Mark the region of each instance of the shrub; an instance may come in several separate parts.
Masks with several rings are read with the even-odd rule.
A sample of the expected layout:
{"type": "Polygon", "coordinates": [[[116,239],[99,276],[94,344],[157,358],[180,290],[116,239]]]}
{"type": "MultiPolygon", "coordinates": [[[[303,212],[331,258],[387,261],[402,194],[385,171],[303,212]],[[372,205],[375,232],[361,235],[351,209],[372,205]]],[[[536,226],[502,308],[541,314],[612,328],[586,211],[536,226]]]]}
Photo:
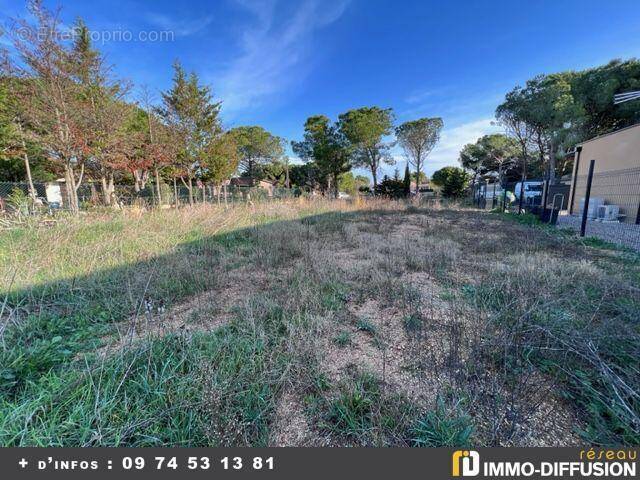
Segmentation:
{"type": "Polygon", "coordinates": [[[423,326],[423,319],[420,315],[416,314],[406,315],[403,319],[403,326],[407,332],[416,332],[421,330],[423,326]]]}
{"type": "Polygon", "coordinates": [[[464,170],[458,167],[447,166],[433,173],[432,183],[441,187],[443,196],[449,198],[461,197],[466,189],[470,179],[469,174],[464,170]]]}
{"type": "Polygon", "coordinates": [[[393,179],[385,176],[382,181],[376,187],[376,195],[383,196],[396,199],[405,197],[405,189],[404,182],[398,179],[393,179]]]}

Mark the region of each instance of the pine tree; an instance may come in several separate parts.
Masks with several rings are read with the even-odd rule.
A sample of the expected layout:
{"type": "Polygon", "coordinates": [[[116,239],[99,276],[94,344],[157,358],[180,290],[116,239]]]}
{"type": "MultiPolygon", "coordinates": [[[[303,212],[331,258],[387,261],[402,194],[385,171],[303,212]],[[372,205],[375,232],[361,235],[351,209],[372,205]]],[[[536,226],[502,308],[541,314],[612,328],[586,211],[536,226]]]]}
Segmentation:
{"type": "Polygon", "coordinates": [[[174,76],[172,89],[162,94],[163,105],[158,111],[166,122],[176,133],[180,143],[178,150],[179,177],[189,192],[189,202],[193,205],[193,180],[201,168],[202,158],[211,138],[222,132],[219,118],[220,102],[213,102],[210,88],[199,84],[199,78],[194,72],[187,76],[181,65],[177,61],[174,65],[174,76]]]}
{"type": "Polygon", "coordinates": [[[410,194],[410,187],[411,183],[409,166],[408,162],[405,169],[404,180],[403,178],[404,194],[408,198],[410,194]]]}

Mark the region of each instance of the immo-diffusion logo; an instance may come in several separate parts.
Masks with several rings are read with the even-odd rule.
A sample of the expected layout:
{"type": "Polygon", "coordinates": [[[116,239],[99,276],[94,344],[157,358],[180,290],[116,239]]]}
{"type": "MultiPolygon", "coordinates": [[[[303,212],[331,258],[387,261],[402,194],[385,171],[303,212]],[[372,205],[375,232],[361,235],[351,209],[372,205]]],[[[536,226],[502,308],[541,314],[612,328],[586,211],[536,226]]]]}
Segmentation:
{"type": "Polygon", "coordinates": [[[459,476],[477,476],[480,471],[480,458],[478,452],[471,450],[457,450],[452,455],[452,476],[456,477],[459,476]]]}
{"type": "MultiPolygon", "coordinates": [[[[554,458],[553,452],[548,451],[533,453],[529,460],[485,460],[481,462],[479,452],[472,450],[457,450],[452,453],[452,477],[474,477],[480,475],[491,478],[515,478],[535,476],[557,478],[613,477],[636,478],[636,471],[637,449],[603,449],[599,451],[590,448],[589,452],[581,451],[577,459],[559,460],[554,458]],[[542,455],[551,458],[534,458],[542,455]]],[[[504,450],[504,455],[508,457],[508,451],[504,450]]]]}

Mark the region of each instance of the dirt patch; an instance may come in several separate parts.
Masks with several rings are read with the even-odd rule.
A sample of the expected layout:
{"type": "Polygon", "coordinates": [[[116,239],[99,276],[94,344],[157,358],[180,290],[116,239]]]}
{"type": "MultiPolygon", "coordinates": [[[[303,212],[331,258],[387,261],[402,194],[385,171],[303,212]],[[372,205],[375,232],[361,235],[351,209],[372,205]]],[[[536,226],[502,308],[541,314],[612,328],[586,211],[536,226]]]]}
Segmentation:
{"type": "Polygon", "coordinates": [[[98,351],[102,354],[106,354],[127,346],[134,342],[143,338],[158,337],[181,331],[188,333],[212,331],[230,322],[235,313],[233,309],[248,297],[256,293],[267,289],[269,282],[268,275],[261,271],[244,267],[226,273],[218,288],[201,293],[190,298],[186,301],[166,309],[160,304],[147,300],[143,304],[140,313],[132,317],[129,321],[116,324],[116,340],[109,343],[98,351]]]}
{"type": "Polygon", "coordinates": [[[290,391],[281,396],[277,406],[269,441],[270,446],[287,447],[300,447],[323,446],[323,440],[317,436],[310,428],[304,409],[303,405],[298,397],[290,391]]]}
{"type": "MultiPolygon", "coordinates": [[[[474,336],[488,320],[485,315],[465,302],[460,290],[463,285],[475,285],[485,270],[496,269],[495,264],[503,257],[502,246],[509,243],[512,233],[522,233],[520,225],[507,225],[490,217],[479,218],[459,212],[447,212],[446,216],[439,214],[375,215],[347,223],[343,230],[343,238],[332,238],[321,246],[332,251],[327,267],[337,270],[355,286],[358,294],[349,297],[345,309],[321,341],[320,367],[334,385],[349,379],[354,369],[369,371],[382,380],[390,392],[402,393],[419,408],[432,409],[438,397],[454,388],[464,389],[465,381],[462,376],[469,362],[476,362],[470,357],[470,347],[474,336]],[[396,298],[379,288],[384,282],[402,287],[396,298]],[[411,317],[421,324],[420,328],[411,331],[411,317]],[[336,342],[336,335],[348,336],[348,341],[336,342]],[[420,260],[412,263],[405,259],[414,257],[420,260]]],[[[557,397],[550,379],[539,404],[517,428],[508,445],[547,446],[580,444],[574,427],[581,424],[573,408],[557,397]]],[[[474,414],[474,421],[478,422],[478,433],[484,438],[482,421],[493,414],[483,408],[474,414]]]]}
{"type": "Polygon", "coordinates": [[[377,301],[370,299],[361,305],[349,304],[347,307],[353,322],[342,327],[349,333],[350,343],[341,347],[331,338],[324,339],[321,368],[333,381],[337,382],[349,377],[349,372],[354,366],[373,373],[392,389],[403,393],[415,401],[423,402],[425,396],[419,380],[406,371],[407,339],[402,326],[400,312],[394,308],[383,308],[377,301]],[[370,326],[374,331],[365,331],[370,326]]]}

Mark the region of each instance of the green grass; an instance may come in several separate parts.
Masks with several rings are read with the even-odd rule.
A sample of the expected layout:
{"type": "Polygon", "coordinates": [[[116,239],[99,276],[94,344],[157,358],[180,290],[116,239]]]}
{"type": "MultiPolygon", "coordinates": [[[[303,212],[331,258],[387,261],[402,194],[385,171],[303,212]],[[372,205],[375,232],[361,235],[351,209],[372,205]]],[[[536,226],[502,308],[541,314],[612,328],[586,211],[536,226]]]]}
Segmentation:
{"type": "Polygon", "coordinates": [[[351,334],[347,331],[341,331],[334,337],[333,341],[337,346],[341,347],[345,347],[351,345],[352,341],[351,338],[351,334]]]}
{"type": "Polygon", "coordinates": [[[44,315],[29,317],[15,328],[8,331],[4,339],[7,347],[0,351],[0,394],[11,397],[28,383],[35,381],[42,375],[67,363],[72,362],[75,356],[81,352],[94,350],[103,344],[102,337],[110,331],[104,317],[97,313],[93,315],[74,315],[66,316],[44,315]]]}
{"type": "Polygon", "coordinates": [[[242,208],[221,213],[212,221],[210,209],[147,213],[141,220],[114,214],[85,223],[76,220],[44,230],[19,229],[0,233],[3,263],[0,273],[11,281],[11,290],[1,292],[16,323],[4,332],[4,348],[0,349],[0,445],[120,445],[135,446],[168,445],[266,445],[277,394],[283,382],[292,380],[282,374],[298,352],[291,352],[290,328],[304,331],[311,317],[305,311],[330,310],[344,304],[345,287],[337,283],[312,291],[303,279],[300,287],[314,292],[315,297],[299,297],[303,305],[286,310],[264,295],[241,305],[232,324],[219,330],[190,336],[173,335],[136,342],[122,352],[103,356],[95,353],[101,346],[114,342],[114,324],[138,315],[144,318],[143,300],[162,301],[167,307],[197,293],[218,288],[225,273],[263,256],[274,246],[263,241],[266,230],[258,225],[318,213],[331,207],[320,203],[317,208],[303,205],[251,217],[242,208]],[[234,230],[220,231],[220,223],[232,225],[234,230]]]}
{"type": "Polygon", "coordinates": [[[339,438],[349,439],[357,444],[385,446],[406,444],[409,425],[416,409],[403,395],[384,393],[381,381],[373,374],[361,371],[355,371],[352,376],[339,383],[337,396],[333,398],[325,394],[312,397],[310,404],[312,415],[318,418],[318,427],[339,438]]]}
{"type": "MultiPolygon", "coordinates": [[[[96,358],[73,362],[65,369],[51,368],[65,351],[52,353],[46,365],[38,365],[40,375],[21,373],[22,385],[13,395],[3,395],[0,405],[0,443],[4,445],[34,445],[153,446],[168,445],[199,446],[241,445],[262,446],[267,445],[270,419],[275,407],[276,395],[284,381],[283,374],[292,360],[289,351],[281,345],[297,323],[304,329],[306,317],[291,318],[274,302],[261,298],[229,325],[211,333],[191,335],[174,335],[138,342],[131,347],[102,359],[96,358]],[[244,322],[243,315],[260,312],[257,328],[244,322]]],[[[54,345],[63,344],[59,339],[54,345]]]]}
{"type": "Polygon", "coordinates": [[[580,243],[586,246],[606,250],[622,251],[632,253],[636,253],[636,251],[628,247],[623,246],[610,242],[601,239],[598,237],[591,236],[580,239],[580,243]]]}
{"type": "Polygon", "coordinates": [[[326,282],[321,285],[321,290],[323,297],[323,303],[326,309],[338,309],[343,307],[346,302],[349,291],[349,287],[345,283],[338,281],[326,282]]]}
{"type": "Polygon", "coordinates": [[[137,446],[195,444],[209,444],[202,424],[199,364],[216,351],[217,343],[213,337],[203,337],[188,341],[179,337],[170,337],[145,345],[140,345],[121,356],[115,356],[105,361],[84,366],[80,363],[63,370],[52,370],[38,378],[29,381],[16,397],[10,399],[4,398],[0,404],[0,442],[6,446],[137,446]]]}
{"type": "Polygon", "coordinates": [[[640,369],[638,315],[640,308],[640,296],[637,290],[627,288],[616,272],[612,274],[581,261],[560,260],[545,254],[535,258],[519,255],[510,260],[514,267],[507,276],[501,269],[491,273],[491,278],[478,285],[466,285],[463,290],[468,301],[492,314],[490,318],[502,329],[513,331],[520,347],[507,351],[510,363],[531,362],[559,379],[565,387],[565,395],[586,412],[587,426],[583,433],[592,443],[606,444],[620,442],[634,444],[640,443],[640,433],[629,410],[638,411],[640,407],[632,392],[640,387],[637,373],[640,369]]]}
{"type": "Polygon", "coordinates": [[[458,410],[446,410],[440,401],[434,411],[422,412],[421,408],[413,404],[403,394],[387,392],[379,378],[369,372],[357,370],[337,385],[337,394],[332,396],[326,387],[307,399],[311,414],[317,419],[319,428],[340,439],[346,439],[358,445],[432,447],[444,447],[465,446],[470,443],[473,430],[471,419],[458,410]]]}
{"type": "Polygon", "coordinates": [[[406,331],[410,333],[417,332],[422,330],[424,322],[423,318],[418,314],[413,314],[407,315],[403,317],[403,325],[406,331]]]}
{"type": "Polygon", "coordinates": [[[286,391],[299,396],[312,431],[338,445],[395,446],[458,446],[497,442],[486,434],[494,411],[513,413],[502,400],[518,393],[517,382],[532,368],[555,382],[579,419],[586,441],[602,444],[636,444],[640,442],[631,411],[637,413],[640,332],[638,327],[640,263],[633,254],[587,238],[588,247],[535,223],[533,218],[442,210],[410,210],[413,226],[400,243],[394,229],[406,222],[405,205],[390,203],[376,210],[330,212],[331,204],[289,203],[224,209],[199,208],[147,213],[138,218],[110,213],[70,220],[50,228],[26,228],[0,232],[0,277],[6,286],[0,294],[0,304],[6,301],[0,357],[0,445],[206,446],[268,446],[276,422],[278,402],[286,391]],[[396,375],[396,368],[370,372],[350,363],[336,376],[322,368],[327,344],[338,357],[370,353],[352,342],[355,329],[371,335],[374,348],[391,345],[422,366],[434,362],[433,368],[406,370],[419,382],[426,378],[452,388],[446,403],[436,402],[431,389],[418,403],[408,399],[389,376],[396,375]],[[184,315],[184,332],[176,325],[147,339],[143,333],[123,349],[116,330],[126,331],[132,320],[157,322],[156,313],[145,314],[144,302],[174,306],[190,299],[207,302],[184,315]],[[406,329],[396,338],[387,338],[389,328],[378,329],[376,316],[356,319],[352,313],[366,302],[385,310],[385,323],[406,329]],[[478,372],[489,372],[502,390],[493,396],[477,394],[491,387],[478,372]],[[336,259],[335,252],[346,245],[356,250],[348,266],[336,259]],[[473,391],[476,396],[461,411],[459,399],[473,391]],[[407,265],[403,258],[409,253],[423,260],[407,265]],[[226,324],[218,328],[217,316],[223,312],[226,324]],[[444,358],[424,356],[442,349],[444,358]]]}
{"type": "Polygon", "coordinates": [[[529,213],[515,214],[507,212],[497,211],[492,211],[491,214],[498,216],[503,219],[522,225],[534,227],[543,227],[548,226],[548,224],[541,222],[538,215],[533,214],[529,213]]]}
{"type": "Polygon", "coordinates": [[[472,443],[473,425],[470,417],[459,412],[458,409],[447,409],[443,401],[439,400],[434,410],[428,412],[416,420],[412,427],[410,432],[413,445],[419,447],[439,447],[460,448],[467,447],[472,443]]]}
{"type": "Polygon", "coordinates": [[[365,332],[371,335],[375,335],[377,331],[377,327],[368,319],[364,318],[359,318],[356,323],[356,328],[361,331],[365,332]]]}

